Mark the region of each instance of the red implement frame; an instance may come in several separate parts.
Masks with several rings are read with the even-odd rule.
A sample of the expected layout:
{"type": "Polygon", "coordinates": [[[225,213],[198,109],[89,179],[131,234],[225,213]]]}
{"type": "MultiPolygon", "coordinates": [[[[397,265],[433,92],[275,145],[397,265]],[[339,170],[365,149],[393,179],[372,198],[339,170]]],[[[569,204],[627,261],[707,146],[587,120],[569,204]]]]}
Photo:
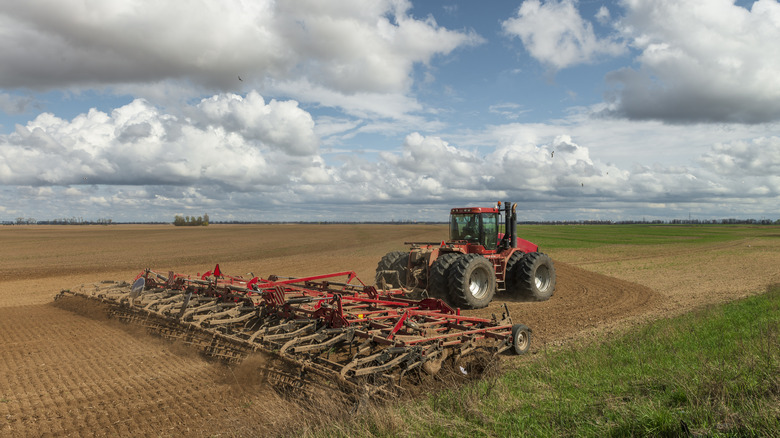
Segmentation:
{"type": "Polygon", "coordinates": [[[438,369],[445,358],[460,358],[480,348],[494,355],[513,348],[518,354],[527,351],[529,330],[525,326],[513,325],[507,311],[500,320],[464,316],[439,299],[428,298],[417,300],[406,297],[403,289],[379,290],[360,281],[352,271],[298,278],[270,277],[266,279],[224,275],[218,264],[213,271],[193,277],[170,272],[166,275],[147,269],[138,275],[131,289],[117,287],[89,292],[62,291],[98,299],[114,305],[114,314],[121,319],[141,323],[163,335],[180,339],[182,331],[197,334],[197,342],[191,342],[210,354],[231,361],[239,360],[249,352],[260,350],[275,354],[319,375],[355,383],[362,376],[397,376],[399,380],[408,372],[415,369],[438,369]],[[517,337],[524,328],[525,337],[517,337]]]}

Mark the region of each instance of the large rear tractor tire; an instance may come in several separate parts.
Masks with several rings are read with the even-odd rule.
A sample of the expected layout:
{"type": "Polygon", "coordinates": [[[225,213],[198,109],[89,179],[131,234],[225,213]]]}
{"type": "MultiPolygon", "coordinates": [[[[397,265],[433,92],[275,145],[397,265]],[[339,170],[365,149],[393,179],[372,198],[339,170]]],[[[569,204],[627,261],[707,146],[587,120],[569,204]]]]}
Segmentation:
{"type": "Polygon", "coordinates": [[[427,290],[430,297],[446,299],[449,295],[448,290],[449,286],[448,281],[450,270],[454,262],[458,259],[461,254],[459,253],[446,253],[441,255],[435,260],[430,268],[428,278],[428,285],[427,290]]]}
{"type": "Polygon", "coordinates": [[[544,301],[549,299],[553,294],[556,284],[556,275],[554,266],[550,257],[543,253],[533,252],[525,254],[513,269],[513,280],[516,292],[520,297],[526,299],[534,301],[544,301]]]}
{"type": "Polygon", "coordinates": [[[519,280],[520,276],[519,274],[522,269],[522,262],[524,255],[526,254],[520,251],[516,251],[511,255],[506,264],[505,279],[505,291],[512,296],[518,296],[520,292],[520,284],[519,280]]]}
{"type": "Polygon", "coordinates": [[[387,254],[380,260],[376,269],[375,283],[377,287],[399,288],[403,286],[407,278],[407,269],[409,258],[409,253],[402,251],[392,251],[387,254]]]}
{"type": "Polygon", "coordinates": [[[492,300],[496,290],[496,278],[492,263],[484,257],[474,254],[466,254],[458,258],[449,271],[449,289],[451,302],[456,306],[466,309],[477,309],[486,307],[492,300]]]}

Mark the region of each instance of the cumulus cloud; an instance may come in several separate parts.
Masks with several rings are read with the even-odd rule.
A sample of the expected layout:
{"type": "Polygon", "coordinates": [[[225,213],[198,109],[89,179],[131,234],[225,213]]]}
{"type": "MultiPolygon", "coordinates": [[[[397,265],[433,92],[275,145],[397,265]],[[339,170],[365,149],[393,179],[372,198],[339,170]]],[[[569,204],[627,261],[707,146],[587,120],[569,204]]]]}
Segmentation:
{"type": "Polygon", "coordinates": [[[314,123],[309,113],[300,109],[296,101],[279,101],[273,100],[266,104],[261,96],[253,90],[244,98],[238,95],[218,95],[202,100],[193,113],[193,117],[203,116],[199,123],[204,126],[217,126],[230,132],[238,133],[246,140],[257,142],[294,155],[310,155],[317,151],[318,140],[313,131],[314,123]]]}
{"type": "MultiPolygon", "coordinates": [[[[592,24],[582,18],[577,8],[577,0],[550,0],[543,2],[539,0],[525,0],[517,11],[516,16],[506,20],[502,24],[504,32],[511,36],[520,38],[524,46],[533,57],[542,63],[558,70],[584,63],[591,63],[603,57],[618,56],[626,51],[624,44],[612,36],[600,38],[595,34],[592,24]]],[[[601,19],[608,16],[608,11],[604,8],[598,15],[601,19]]]]}
{"type": "MultiPolygon", "coordinates": [[[[746,141],[737,141],[729,143],[719,143],[715,145],[701,157],[700,162],[707,168],[718,174],[740,178],[745,177],[762,177],[780,175],[780,137],[762,137],[746,141]]],[[[775,186],[774,191],[780,191],[780,187],[775,186]]]]}
{"type": "Polygon", "coordinates": [[[482,39],[471,32],[451,31],[440,26],[431,18],[417,19],[408,15],[411,4],[404,0],[354,0],[335,2],[287,0],[276,1],[204,0],[187,4],[146,0],[131,2],[85,2],[73,0],[31,0],[23,2],[2,2],[0,13],[0,87],[45,89],[56,87],[156,83],[167,80],[184,79],[211,90],[234,90],[239,86],[237,77],[250,84],[307,80],[340,93],[404,93],[410,85],[410,74],[414,63],[427,63],[435,55],[449,53],[460,46],[479,43],[482,39]]]}
{"type": "Polygon", "coordinates": [[[780,44],[780,3],[774,0],[756,0],[748,10],[729,0],[696,0],[681,2],[665,0],[624,0],[625,14],[618,24],[622,34],[640,54],[636,58],[639,68],[626,68],[610,73],[606,78],[614,86],[610,99],[613,105],[605,114],[634,119],[656,119],[674,123],[717,122],[761,123],[780,119],[780,44]]]}
{"type": "Polygon", "coordinates": [[[311,116],[292,101],[266,103],[256,92],[244,97],[232,94],[215,95],[187,109],[188,117],[178,117],[162,112],[141,98],[116,109],[109,114],[93,109],[68,121],[45,112],[24,126],[18,124],[14,133],[0,137],[0,184],[43,186],[48,185],[65,186],[83,184],[127,185],[170,185],[217,184],[237,190],[252,190],[290,180],[318,162],[318,139],[313,132],[314,124],[311,116]]]}

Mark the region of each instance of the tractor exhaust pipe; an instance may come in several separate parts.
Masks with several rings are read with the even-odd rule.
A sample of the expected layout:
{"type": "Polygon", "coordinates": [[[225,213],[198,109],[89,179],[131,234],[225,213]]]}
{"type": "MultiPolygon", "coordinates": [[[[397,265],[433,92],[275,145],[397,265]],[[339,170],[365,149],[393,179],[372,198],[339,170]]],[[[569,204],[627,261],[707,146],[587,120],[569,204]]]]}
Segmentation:
{"type": "Polygon", "coordinates": [[[515,248],[517,247],[516,230],[516,215],[515,211],[517,204],[512,204],[509,202],[504,202],[505,235],[504,239],[508,242],[508,247],[515,248]]]}
{"type": "Polygon", "coordinates": [[[511,209],[511,218],[510,222],[511,226],[511,247],[516,249],[517,245],[517,224],[516,211],[517,203],[513,203],[511,209]]]}

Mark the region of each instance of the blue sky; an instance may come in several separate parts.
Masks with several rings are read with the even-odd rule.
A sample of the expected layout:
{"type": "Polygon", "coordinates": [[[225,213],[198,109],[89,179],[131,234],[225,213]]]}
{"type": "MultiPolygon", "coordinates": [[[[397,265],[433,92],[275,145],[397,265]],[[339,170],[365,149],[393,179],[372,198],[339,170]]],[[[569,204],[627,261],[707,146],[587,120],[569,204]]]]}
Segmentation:
{"type": "Polygon", "coordinates": [[[30,0],[0,4],[0,219],[110,218],[116,221],[167,221],[178,215],[209,215],[212,220],[445,220],[450,207],[514,200],[520,204],[520,220],[780,218],[780,24],[778,0],[740,1],[719,0],[523,1],[277,1],[201,0],[194,2],[30,0]]]}

